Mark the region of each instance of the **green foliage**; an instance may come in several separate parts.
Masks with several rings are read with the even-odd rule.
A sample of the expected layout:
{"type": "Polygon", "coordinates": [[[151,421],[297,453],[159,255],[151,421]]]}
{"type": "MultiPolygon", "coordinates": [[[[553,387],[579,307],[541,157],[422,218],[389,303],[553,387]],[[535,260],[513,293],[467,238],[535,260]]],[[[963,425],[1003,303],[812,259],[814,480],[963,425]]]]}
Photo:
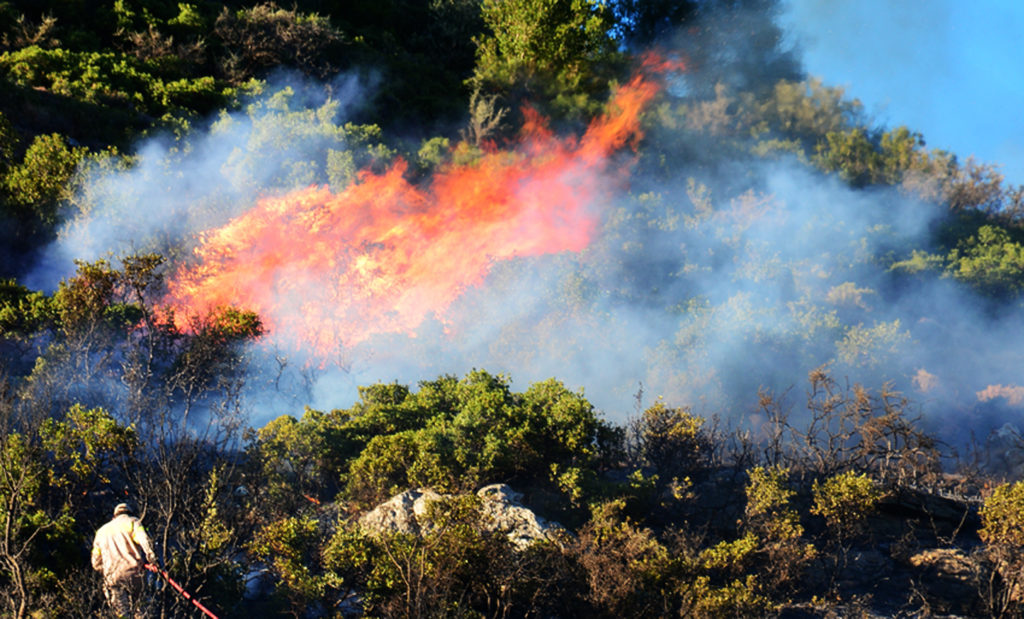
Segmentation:
{"type": "Polygon", "coordinates": [[[281,585],[276,591],[285,595],[289,601],[293,612],[300,614],[311,603],[322,599],[335,582],[332,574],[311,567],[318,563],[321,537],[317,520],[306,517],[288,517],[266,525],[256,532],[249,549],[256,557],[268,562],[270,568],[280,581],[281,585]]]}
{"type": "Polygon", "coordinates": [[[721,541],[713,546],[703,549],[700,553],[699,558],[702,568],[709,571],[726,571],[734,575],[742,572],[748,567],[754,559],[759,543],[757,536],[753,532],[749,532],[734,541],[721,541]]]}
{"type": "MultiPolygon", "coordinates": [[[[846,99],[842,88],[824,86],[819,80],[812,79],[805,82],[781,80],[775,84],[768,96],[756,97],[751,93],[744,93],[740,95],[745,124],[750,125],[750,132],[755,135],[768,134],[798,140],[807,149],[811,148],[829,134],[843,131],[859,120],[861,106],[859,101],[846,99]]],[[[717,96],[724,96],[724,91],[717,96]]]]}
{"type": "Polygon", "coordinates": [[[117,281],[117,273],[105,259],[91,263],[81,261],[76,263],[77,269],[76,275],[59,283],[58,289],[53,296],[53,305],[58,318],[58,327],[65,337],[80,339],[88,337],[97,330],[117,327],[110,319],[115,317],[110,310],[114,306],[117,281]]]}
{"type": "Polygon", "coordinates": [[[748,470],[749,480],[746,489],[745,527],[756,536],[763,559],[763,571],[768,581],[775,587],[789,584],[797,577],[804,566],[815,554],[815,548],[810,544],[802,543],[801,538],[804,532],[797,513],[789,503],[796,493],[787,486],[789,473],[788,469],[758,467],[748,470]]]}
{"type": "Polygon", "coordinates": [[[952,246],[944,255],[917,249],[912,251],[910,257],[893,263],[890,268],[896,272],[912,275],[928,273],[952,278],[965,284],[980,294],[997,303],[1010,301],[1019,298],[1022,288],[1022,270],[1024,266],[1024,247],[1018,227],[994,222],[976,213],[972,215],[962,214],[947,221],[936,240],[938,245],[952,246]]]}
{"type": "Polygon", "coordinates": [[[88,151],[83,147],[71,147],[63,136],[56,134],[37,136],[26,151],[22,162],[10,170],[5,179],[6,191],[25,219],[34,222],[44,230],[51,230],[58,222],[61,203],[70,197],[72,189],[71,180],[77,167],[88,151]]]}
{"type": "MultiPolygon", "coordinates": [[[[543,609],[565,609],[566,598],[558,588],[566,584],[567,574],[559,565],[557,548],[540,543],[516,550],[503,532],[496,529],[475,495],[444,497],[428,504],[424,513],[417,515],[422,534],[384,530],[368,532],[350,523],[339,522],[316,561],[303,567],[282,566],[281,578],[292,578],[300,584],[309,583],[306,593],[289,583],[289,592],[301,592],[301,598],[319,594],[323,609],[336,609],[352,592],[359,591],[364,613],[376,616],[425,616],[510,614],[516,616],[543,609]]],[[[288,543],[281,551],[286,556],[294,556],[302,544],[288,543]]]]}
{"type": "Polygon", "coordinates": [[[579,394],[573,393],[554,380],[537,383],[521,394],[512,392],[506,378],[475,370],[461,381],[449,375],[421,383],[418,393],[400,384],[380,384],[359,388],[360,399],[352,408],[324,413],[308,410],[300,422],[290,417],[277,418],[258,432],[250,449],[260,464],[270,494],[282,505],[303,504],[296,495],[306,494],[319,500],[335,489],[340,478],[347,497],[368,506],[408,488],[428,487],[443,491],[471,488],[482,483],[517,480],[553,485],[580,500],[593,489],[594,468],[600,465],[610,428],[596,416],[592,406],[579,394]]]}
{"type": "Polygon", "coordinates": [[[690,473],[705,465],[709,457],[710,440],[704,428],[704,419],[695,415],[687,408],[671,408],[666,405],[660,400],[645,410],[635,424],[633,432],[638,451],[637,457],[667,479],[690,473]]]}
{"type": "Polygon", "coordinates": [[[11,431],[0,438],[0,566],[9,614],[20,617],[45,599],[53,585],[51,578],[65,575],[76,567],[71,561],[71,549],[86,544],[86,534],[76,528],[76,520],[88,507],[88,496],[108,486],[120,460],[134,449],[136,438],[132,431],[117,424],[106,411],[75,405],[59,420],[49,419],[41,426],[38,437],[11,431]]]}
{"type": "Polygon", "coordinates": [[[269,186],[291,189],[328,181],[338,192],[355,180],[358,171],[371,166],[386,166],[395,155],[395,151],[384,143],[380,127],[373,125],[337,124],[341,103],[336,100],[328,100],[318,107],[303,107],[294,105],[299,94],[292,88],[288,86],[245,108],[246,118],[225,114],[211,127],[214,134],[229,134],[234,131],[245,131],[246,138],[242,147],[236,150],[227,161],[225,170],[240,189],[247,188],[256,193],[269,186]]]}
{"type": "Polygon", "coordinates": [[[46,486],[45,469],[32,445],[21,434],[13,433],[0,438],[0,523],[2,530],[0,537],[0,574],[4,575],[7,606],[9,616],[22,617],[40,593],[36,567],[28,559],[38,539],[49,533],[55,533],[70,526],[71,520],[67,512],[58,512],[56,519],[44,507],[42,492],[46,486]]]}
{"type": "Polygon", "coordinates": [[[1024,548],[1024,482],[1002,483],[995,487],[990,495],[985,499],[984,504],[979,511],[982,525],[979,534],[982,540],[988,544],[1009,546],[1015,548],[1024,548]]]}
{"type": "MultiPolygon", "coordinates": [[[[807,162],[826,141],[829,134],[838,134],[856,127],[861,121],[861,106],[859,101],[845,99],[842,88],[824,86],[819,80],[796,81],[783,79],[763,91],[737,91],[725,83],[716,83],[711,96],[685,98],[674,108],[663,106],[658,110],[658,122],[669,128],[684,128],[690,131],[714,136],[716,140],[712,146],[689,154],[693,159],[714,161],[721,157],[744,159],[751,154],[761,158],[776,158],[781,154],[794,154],[801,162],[807,162]]],[[[687,148],[681,144],[676,148],[687,148]]]]}
{"type": "Polygon", "coordinates": [[[203,515],[201,523],[196,532],[200,551],[211,556],[217,556],[227,547],[232,533],[228,528],[223,519],[217,504],[217,496],[220,489],[220,479],[224,466],[211,470],[204,492],[204,500],[201,507],[203,515]]]}
{"type": "Polygon", "coordinates": [[[434,137],[424,140],[417,154],[417,160],[420,167],[426,170],[435,169],[441,166],[445,161],[448,155],[450,148],[450,142],[449,138],[443,137],[434,137]]]}
{"type": "Polygon", "coordinates": [[[1006,229],[992,225],[984,225],[979,228],[976,234],[961,240],[948,256],[948,272],[955,278],[968,284],[984,294],[997,299],[1017,298],[1024,287],[1024,246],[1019,241],[1012,239],[1006,229]]]}
{"type": "Polygon", "coordinates": [[[33,291],[11,279],[0,280],[0,337],[7,338],[28,338],[35,334],[54,320],[53,309],[50,298],[41,292],[33,291]]]}
{"type": "Polygon", "coordinates": [[[572,118],[587,117],[597,112],[607,92],[609,72],[617,60],[614,41],[611,36],[612,16],[605,5],[587,0],[484,0],[482,7],[483,20],[491,32],[478,40],[476,68],[471,83],[486,93],[500,92],[506,93],[518,87],[549,101],[561,116],[572,118]]]}
{"type": "Polygon", "coordinates": [[[934,271],[941,271],[946,261],[942,256],[915,249],[912,252],[910,258],[894,262],[890,267],[891,271],[905,273],[911,275],[934,271]]]}
{"type": "Polygon", "coordinates": [[[6,176],[9,170],[15,163],[15,154],[20,140],[11,122],[5,114],[0,113],[0,177],[6,176]]]}
{"type": "Polygon", "coordinates": [[[865,474],[858,474],[851,470],[833,476],[820,483],[817,479],[813,481],[812,493],[814,502],[810,512],[825,519],[828,526],[836,537],[841,540],[846,540],[860,533],[863,529],[865,521],[881,497],[881,492],[873,480],[865,474]]]}
{"type": "Polygon", "coordinates": [[[769,526],[775,526],[775,520],[781,528],[787,531],[795,531],[797,524],[796,513],[788,507],[789,501],[796,493],[786,486],[789,473],[787,469],[759,467],[749,470],[749,482],[746,488],[747,501],[746,516],[755,526],[762,522],[769,526]]]}
{"type": "Polygon", "coordinates": [[[674,574],[673,559],[668,548],[658,540],[652,530],[639,526],[622,515],[626,504],[617,500],[595,506],[591,519],[580,531],[579,560],[588,580],[589,601],[606,616],[658,616],[670,608],[674,574]]]}
{"type": "Polygon", "coordinates": [[[1021,555],[1021,550],[1024,546],[1024,482],[1019,481],[1012,483],[1002,483],[994,488],[979,510],[981,525],[979,536],[985,544],[985,555],[988,562],[986,577],[981,584],[982,596],[991,617],[1018,616],[1022,607],[1019,591],[1024,582],[1024,560],[1021,555]]]}
{"type": "Polygon", "coordinates": [[[899,319],[888,322],[876,322],[872,327],[866,327],[862,324],[851,326],[846,330],[842,339],[836,345],[837,359],[847,366],[872,368],[886,365],[888,361],[899,354],[901,350],[910,340],[910,333],[903,328],[899,319]]]}
{"type": "Polygon", "coordinates": [[[45,420],[40,429],[43,450],[50,454],[51,461],[49,470],[55,477],[49,481],[52,487],[67,491],[72,494],[80,494],[93,487],[108,484],[111,480],[107,477],[116,464],[113,457],[127,455],[134,449],[138,439],[133,429],[121,426],[109,413],[102,409],[88,409],[76,403],[67,413],[63,421],[45,420]]]}
{"type": "Polygon", "coordinates": [[[450,452],[443,465],[439,462],[440,456],[429,440],[429,435],[422,431],[410,430],[374,437],[351,464],[346,492],[348,496],[365,504],[371,505],[405,489],[419,487],[436,487],[441,490],[451,490],[456,477],[453,473],[458,465],[450,452]]]}
{"type": "Polygon", "coordinates": [[[737,579],[721,586],[714,586],[711,579],[706,576],[698,577],[686,592],[687,603],[685,607],[694,617],[721,617],[726,616],[749,617],[764,616],[772,607],[770,600],[761,591],[755,575],[749,575],[742,579],[737,579]]]}
{"type": "Polygon", "coordinates": [[[266,514],[270,517],[293,512],[312,501],[325,500],[337,492],[339,480],[350,459],[357,454],[361,445],[340,427],[344,422],[344,416],[307,409],[300,420],[288,415],[270,421],[256,432],[249,447],[250,460],[259,470],[263,485],[263,492],[260,497],[266,514]]]}
{"type": "Polygon", "coordinates": [[[474,370],[459,382],[450,376],[423,383],[417,395],[397,386],[380,385],[361,392],[361,402],[348,413],[349,418],[343,431],[367,440],[365,449],[352,461],[348,484],[349,496],[364,501],[378,501],[400,490],[424,485],[439,488],[471,487],[479,483],[523,479],[543,481],[544,471],[551,471],[550,479],[569,493],[581,498],[592,470],[600,460],[598,441],[606,429],[587,400],[553,380],[536,383],[523,394],[513,394],[505,378],[474,370]]]}
{"type": "Polygon", "coordinates": [[[891,184],[896,184],[901,182],[906,171],[919,170],[927,166],[928,158],[922,151],[925,144],[923,137],[920,133],[910,131],[907,127],[901,126],[883,134],[880,140],[880,147],[885,181],[891,184]]]}
{"type": "Polygon", "coordinates": [[[875,183],[881,178],[883,166],[882,158],[875,146],[863,129],[855,128],[848,131],[830,132],[826,134],[824,143],[819,145],[816,155],[816,161],[821,168],[828,172],[838,172],[841,178],[855,187],[861,187],[875,183]]]}
{"type": "Polygon", "coordinates": [[[77,52],[61,49],[48,50],[34,46],[0,55],[0,70],[12,83],[31,88],[38,88],[80,101],[125,109],[155,117],[180,109],[204,113],[211,111],[213,105],[222,104],[229,93],[225,86],[211,77],[190,78],[161,75],[161,69],[153,63],[115,52],[77,52]]]}
{"type": "Polygon", "coordinates": [[[471,496],[452,499],[442,499],[430,504],[425,519],[428,532],[420,537],[399,533],[385,533],[375,538],[380,564],[369,583],[371,608],[389,608],[413,615],[453,612],[463,603],[472,604],[475,590],[487,587],[486,577],[491,561],[503,555],[508,556],[509,543],[501,534],[489,535],[483,531],[483,516],[479,510],[479,499],[471,496]],[[392,583],[390,587],[381,584],[392,583]]]}
{"type": "Polygon", "coordinates": [[[596,506],[590,521],[581,528],[578,541],[573,552],[587,580],[587,601],[603,615],[651,617],[675,615],[692,617],[765,616],[776,606],[770,595],[778,592],[766,586],[762,573],[773,568],[762,566],[763,542],[751,531],[732,541],[723,541],[703,547],[699,536],[692,536],[683,531],[668,532],[665,542],[652,530],[641,526],[624,516],[625,505],[620,499],[596,506]]]}
{"type": "Polygon", "coordinates": [[[241,310],[231,307],[219,309],[211,314],[202,334],[222,344],[258,338],[264,333],[261,319],[255,312],[241,310]]]}

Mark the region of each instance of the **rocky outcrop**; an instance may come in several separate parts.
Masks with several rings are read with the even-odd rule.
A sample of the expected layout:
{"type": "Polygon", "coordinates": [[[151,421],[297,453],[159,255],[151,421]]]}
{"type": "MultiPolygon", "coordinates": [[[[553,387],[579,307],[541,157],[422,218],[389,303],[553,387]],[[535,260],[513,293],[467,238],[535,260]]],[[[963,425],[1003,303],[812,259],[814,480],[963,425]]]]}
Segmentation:
{"type": "MultiPolygon", "coordinates": [[[[538,516],[531,510],[520,503],[522,496],[505,484],[493,484],[480,489],[476,494],[481,500],[481,511],[484,516],[484,525],[487,530],[503,532],[513,544],[521,549],[537,541],[556,541],[565,533],[562,526],[538,516]]],[[[446,496],[429,489],[417,489],[402,492],[363,515],[359,520],[360,527],[370,532],[397,532],[420,535],[432,526],[426,517],[429,504],[446,496]]]]}
{"type": "Polygon", "coordinates": [[[429,503],[439,500],[443,496],[427,488],[404,491],[366,513],[359,519],[359,523],[362,528],[372,533],[393,532],[411,534],[422,534],[421,526],[426,524],[424,520],[429,503]]]}
{"type": "Polygon", "coordinates": [[[921,588],[921,592],[935,609],[945,612],[970,613],[976,604],[979,592],[978,586],[979,566],[976,561],[962,550],[957,548],[933,548],[920,551],[910,556],[908,562],[915,570],[915,577],[921,588]]]}

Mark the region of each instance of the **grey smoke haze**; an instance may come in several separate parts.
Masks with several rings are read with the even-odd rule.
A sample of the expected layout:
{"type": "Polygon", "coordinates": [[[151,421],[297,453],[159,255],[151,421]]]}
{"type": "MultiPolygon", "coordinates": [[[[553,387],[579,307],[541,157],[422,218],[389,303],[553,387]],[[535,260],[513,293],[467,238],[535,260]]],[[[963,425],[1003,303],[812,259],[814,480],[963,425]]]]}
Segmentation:
{"type": "MultiPolygon", "coordinates": [[[[691,168],[681,156],[667,179],[634,175],[629,189],[604,197],[599,207],[603,224],[597,238],[585,252],[496,262],[482,287],[470,289],[441,316],[427,318],[414,336],[378,335],[346,352],[345,357],[323,367],[292,350],[286,360],[272,337],[252,348],[255,366],[247,396],[254,426],[282,414],[300,415],[304,405],[325,409],[350,407],[359,385],[396,381],[410,385],[445,374],[462,375],[475,367],[509,374],[516,390],[553,376],[585,394],[609,419],[622,422],[635,411],[635,397],[642,388],[645,405],[662,395],[668,404],[693,406],[696,412],[741,422],[756,412],[758,388],[801,393],[807,372],[827,363],[836,378],[876,387],[889,380],[913,400],[934,428],[976,429],[979,435],[1019,410],[1008,395],[1020,381],[1019,311],[993,318],[971,292],[947,279],[901,279],[888,272],[889,252],[922,245],[940,211],[892,190],[856,191],[795,161],[751,162],[720,161],[714,170],[691,168]],[[991,386],[995,398],[983,402],[978,394],[991,386]]],[[[347,136],[337,133],[347,107],[358,102],[361,89],[352,81],[342,81],[329,101],[306,95],[316,90],[293,83],[288,91],[272,88],[245,113],[226,115],[181,142],[157,138],[142,144],[129,169],[92,168],[83,173],[82,212],[70,220],[42,266],[27,282],[48,289],[73,271],[72,258],[89,260],[143,250],[169,251],[248,208],[259,196],[336,179],[334,166],[350,149],[347,136]]]]}
{"type": "Polygon", "coordinates": [[[347,150],[346,136],[339,134],[333,123],[343,122],[346,110],[360,101],[362,88],[357,79],[347,75],[328,85],[311,84],[297,77],[282,73],[269,80],[264,96],[258,97],[241,112],[223,113],[205,127],[188,133],[180,140],[162,134],[140,143],[127,166],[119,160],[88,162],[79,172],[80,189],[67,222],[41,264],[26,277],[27,284],[48,289],[74,272],[73,260],[93,260],[140,251],[170,252],[178,246],[192,244],[195,234],[221,225],[250,207],[260,196],[330,180],[323,160],[331,150],[347,150]],[[320,168],[308,166],[309,161],[320,161],[320,168]]]}

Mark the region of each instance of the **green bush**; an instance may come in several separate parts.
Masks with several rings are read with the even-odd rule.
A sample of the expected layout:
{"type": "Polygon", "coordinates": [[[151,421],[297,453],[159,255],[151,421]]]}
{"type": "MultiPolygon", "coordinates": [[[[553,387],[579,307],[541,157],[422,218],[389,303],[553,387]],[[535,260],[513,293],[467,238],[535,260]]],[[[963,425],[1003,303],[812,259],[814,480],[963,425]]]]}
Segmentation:
{"type": "Polygon", "coordinates": [[[744,527],[755,536],[762,559],[761,568],[767,582],[771,583],[773,590],[790,585],[816,552],[814,546],[802,541],[804,530],[799,520],[799,515],[789,503],[796,493],[788,485],[789,470],[777,467],[767,468],[759,466],[748,471],[749,481],[745,489],[747,498],[744,522],[744,527]]]}
{"type": "Polygon", "coordinates": [[[140,114],[158,117],[170,111],[184,109],[204,113],[225,102],[230,92],[225,85],[210,77],[186,78],[175,75],[163,75],[156,64],[117,52],[76,52],[60,48],[48,50],[32,46],[0,55],[0,70],[12,83],[29,88],[39,88],[80,101],[119,108],[126,108],[140,114]]]}
{"type": "Polygon", "coordinates": [[[821,483],[814,479],[812,490],[813,502],[811,513],[823,517],[833,535],[842,541],[850,538],[862,532],[866,518],[874,508],[881,496],[881,492],[872,479],[865,474],[858,474],[851,470],[832,476],[821,483]]]}
{"type": "Polygon", "coordinates": [[[6,188],[10,199],[17,207],[23,218],[43,231],[52,230],[59,220],[61,203],[69,198],[73,189],[71,181],[79,164],[87,154],[87,148],[69,145],[66,138],[58,134],[36,136],[27,150],[21,163],[12,169],[5,179],[6,188]]]}
{"type": "Polygon", "coordinates": [[[977,233],[961,240],[948,256],[948,272],[955,278],[968,284],[986,295],[999,299],[1016,298],[1024,288],[1024,245],[1012,238],[1007,230],[995,225],[984,225],[978,229],[977,233]]]}
{"type": "Polygon", "coordinates": [[[985,544],[984,553],[988,568],[980,587],[983,599],[992,617],[1018,616],[1023,606],[1019,591],[1024,585],[1024,497],[1024,480],[1012,483],[1004,483],[995,487],[980,509],[981,527],[978,535],[985,544]]]}

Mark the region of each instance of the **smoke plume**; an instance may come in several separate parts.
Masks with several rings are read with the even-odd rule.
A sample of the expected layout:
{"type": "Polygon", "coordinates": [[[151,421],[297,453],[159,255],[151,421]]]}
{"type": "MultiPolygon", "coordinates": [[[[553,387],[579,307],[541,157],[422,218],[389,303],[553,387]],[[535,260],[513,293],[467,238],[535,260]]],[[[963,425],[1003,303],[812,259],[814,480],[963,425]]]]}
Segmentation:
{"type": "Polygon", "coordinates": [[[326,409],[351,406],[358,385],[396,381],[407,383],[480,368],[508,374],[521,386],[553,376],[584,392],[611,420],[621,421],[655,397],[739,422],[756,413],[758,389],[800,392],[808,371],[826,364],[837,378],[874,387],[887,381],[910,397],[931,425],[952,434],[967,426],[983,432],[1006,417],[1001,403],[1020,404],[1018,314],[992,315],[972,292],[950,280],[897,278],[887,267],[902,248],[923,246],[942,210],[891,189],[857,190],[792,158],[716,160],[709,133],[681,128],[644,132],[644,114],[692,93],[714,90],[694,73],[688,87],[661,88],[650,66],[612,95],[609,111],[579,137],[555,135],[536,117],[516,144],[489,146],[468,163],[452,157],[425,178],[411,181],[413,161],[386,165],[372,134],[343,124],[345,109],[362,95],[355,81],[338,82],[331,98],[315,98],[301,84],[277,85],[239,114],[227,114],[181,141],[153,139],[140,147],[130,168],[102,163],[84,171],[78,211],[30,282],[48,288],[71,271],[71,258],[90,259],[142,250],[165,251],[174,265],[167,303],[184,316],[228,304],[259,311],[271,331],[252,351],[258,367],[250,382],[249,405],[256,425],[307,405],[326,409]],[[636,159],[658,158],[657,175],[636,159]],[[696,160],[685,153],[712,153],[696,160]]]}

